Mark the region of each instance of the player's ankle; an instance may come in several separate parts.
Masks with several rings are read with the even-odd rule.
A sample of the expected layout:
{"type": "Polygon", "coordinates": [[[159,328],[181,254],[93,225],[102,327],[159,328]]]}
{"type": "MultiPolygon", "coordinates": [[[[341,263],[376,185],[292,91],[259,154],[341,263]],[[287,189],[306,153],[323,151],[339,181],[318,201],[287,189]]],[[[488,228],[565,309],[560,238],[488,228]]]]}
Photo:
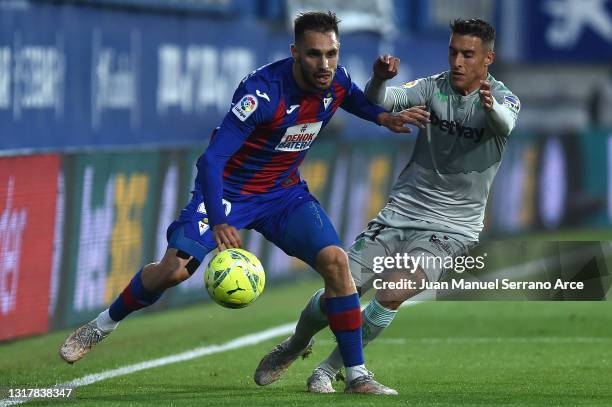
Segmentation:
{"type": "Polygon", "coordinates": [[[307,338],[299,336],[294,333],[293,335],[288,338],[286,346],[291,351],[298,351],[302,350],[306,348],[310,342],[311,337],[307,338]]]}
{"type": "Polygon", "coordinates": [[[119,323],[119,322],[115,321],[110,317],[109,313],[109,309],[105,309],[107,310],[102,311],[95,320],[98,328],[99,329],[104,332],[107,333],[111,332],[115,330],[119,323]]]}
{"type": "Polygon", "coordinates": [[[336,376],[343,366],[339,367],[334,366],[326,361],[324,361],[317,367],[320,369],[324,371],[330,375],[332,377],[336,377],[336,376]]]}
{"type": "Polygon", "coordinates": [[[346,383],[350,383],[356,378],[370,374],[368,370],[366,368],[364,364],[363,364],[355,366],[347,367],[346,368],[346,383]]]}

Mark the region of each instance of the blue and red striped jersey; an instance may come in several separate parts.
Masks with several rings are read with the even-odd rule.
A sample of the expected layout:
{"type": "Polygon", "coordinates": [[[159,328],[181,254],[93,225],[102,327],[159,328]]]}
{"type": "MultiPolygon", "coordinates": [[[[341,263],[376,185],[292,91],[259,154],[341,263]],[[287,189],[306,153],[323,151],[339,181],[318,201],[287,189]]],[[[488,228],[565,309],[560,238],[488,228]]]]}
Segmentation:
{"type": "Polygon", "coordinates": [[[232,106],[219,127],[214,132],[208,148],[198,161],[198,174],[196,178],[196,187],[202,193],[210,224],[214,225],[227,222],[222,203],[223,196],[230,201],[254,194],[273,193],[303,182],[300,177],[299,167],[311,145],[339,107],[362,118],[376,123],[376,118],[384,109],[368,101],[361,90],[351,80],[345,68],[339,65],[330,88],[324,92],[310,93],[301,90],[292,73],[293,58],[288,58],[264,66],[252,72],[242,81],[233,95],[232,106]]]}

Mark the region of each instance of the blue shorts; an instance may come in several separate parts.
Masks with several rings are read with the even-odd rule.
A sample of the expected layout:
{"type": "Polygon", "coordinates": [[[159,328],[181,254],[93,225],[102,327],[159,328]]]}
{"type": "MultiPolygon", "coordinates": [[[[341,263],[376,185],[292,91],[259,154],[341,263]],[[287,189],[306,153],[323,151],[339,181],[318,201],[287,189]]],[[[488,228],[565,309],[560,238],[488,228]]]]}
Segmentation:
{"type": "MultiPolygon", "coordinates": [[[[280,193],[254,195],[231,202],[228,198],[223,200],[228,223],[238,229],[253,229],[259,232],[268,240],[283,250],[287,254],[298,258],[315,268],[315,259],[320,250],[331,245],[342,247],[342,243],[328,217],[316,199],[310,194],[305,185],[299,184],[280,193]]],[[[205,256],[217,246],[209,226],[202,195],[196,191],[188,205],[182,210],[178,220],[173,222],[167,230],[168,247],[182,250],[202,262],[205,256]]]]}

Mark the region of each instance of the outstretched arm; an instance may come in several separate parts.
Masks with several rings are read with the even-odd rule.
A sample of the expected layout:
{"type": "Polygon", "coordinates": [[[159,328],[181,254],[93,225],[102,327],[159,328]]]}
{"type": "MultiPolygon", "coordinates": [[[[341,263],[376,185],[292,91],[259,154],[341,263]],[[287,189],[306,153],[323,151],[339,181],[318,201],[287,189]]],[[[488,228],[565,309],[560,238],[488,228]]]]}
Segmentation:
{"type": "Polygon", "coordinates": [[[513,129],[515,125],[517,116],[520,109],[520,101],[514,96],[504,96],[504,100],[503,105],[499,103],[492,94],[491,82],[482,80],[479,93],[481,103],[487,113],[486,119],[488,124],[497,132],[502,135],[507,137],[513,129]]]}
{"type": "MultiPolygon", "coordinates": [[[[429,113],[424,110],[424,106],[418,106],[396,113],[391,113],[385,111],[386,107],[376,103],[375,101],[365,95],[358,86],[350,81],[350,88],[347,97],[342,105],[342,108],[355,115],[383,126],[396,133],[411,133],[410,128],[404,126],[407,124],[412,124],[422,127],[428,121],[429,113]]],[[[387,62],[383,61],[382,57],[378,59],[379,63],[375,63],[375,76],[382,78],[392,78],[397,74],[397,70],[399,63],[399,59],[388,56],[387,62]]]]}
{"type": "Polygon", "coordinates": [[[366,85],[365,96],[372,102],[380,106],[389,111],[398,112],[396,116],[400,116],[404,123],[413,124],[423,129],[429,121],[429,113],[423,103],[413,103],[409,98],[405,89],[396,87],[386,87],[386,81],[393,78],[397,75],[400,63],[400,59],[387,54],[378,57],[373,64],[373,75],[366,85]]]}
{"type": "Polygon", "coordinates": [[[388,90],[386,86],[386,81],[393,78],[397,75],[400,62],[399,58],[394,57],[390,55],[381,55],[375,61],[373,67],[373,75],[367,83],[365,89],[365,95],[370,101],[380,106],[389,111],[393,111],[395,104],[395,99],[394,92],[388,90]]]}
{"type": "Polygon", "coordinates": [[[412,130],[404,125],[409,124],[413,124],[422,127],[428,121],[429,113],[423,110],[423,106],[418,107],[414,107],[398,113],[392,113],[386,112],[383,108],[368,101],[364,94],[357,86],[353,84],[351,95],[342,106],[344,109],[357,116],[376,123],[396,133],[410,133],[412,130]]]}

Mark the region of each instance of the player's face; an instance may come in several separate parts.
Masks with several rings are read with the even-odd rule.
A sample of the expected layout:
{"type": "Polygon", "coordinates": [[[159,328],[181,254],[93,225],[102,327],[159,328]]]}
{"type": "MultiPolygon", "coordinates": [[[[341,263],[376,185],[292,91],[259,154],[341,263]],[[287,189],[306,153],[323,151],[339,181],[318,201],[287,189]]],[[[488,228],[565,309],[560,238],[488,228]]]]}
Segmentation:
{"type": "Polygon", "coordinates": [[[339,43],[336,35],[334,31],[324,32],[324,33],[308,30],[304,34],[303,38],[295,43],[291,49],[293,57],[295,61],[296,73],[296,78],[301,86],[305,86],[307,91],[322,91],[326,90],[330,87],[337,68],[339,53],[339,43]]]}
{"type": "Polygon", "coordinates": [[[452,34],[450,39],[448,57],[452,84],[454,88],[462,93],[467,94],[480,87],[480,80],[486,79],[488,69],[488,65],[492,63],[494,55],[493,51],[484,46],[481,39],[475,36],[467,35],[460,35],[452,34]]]}

